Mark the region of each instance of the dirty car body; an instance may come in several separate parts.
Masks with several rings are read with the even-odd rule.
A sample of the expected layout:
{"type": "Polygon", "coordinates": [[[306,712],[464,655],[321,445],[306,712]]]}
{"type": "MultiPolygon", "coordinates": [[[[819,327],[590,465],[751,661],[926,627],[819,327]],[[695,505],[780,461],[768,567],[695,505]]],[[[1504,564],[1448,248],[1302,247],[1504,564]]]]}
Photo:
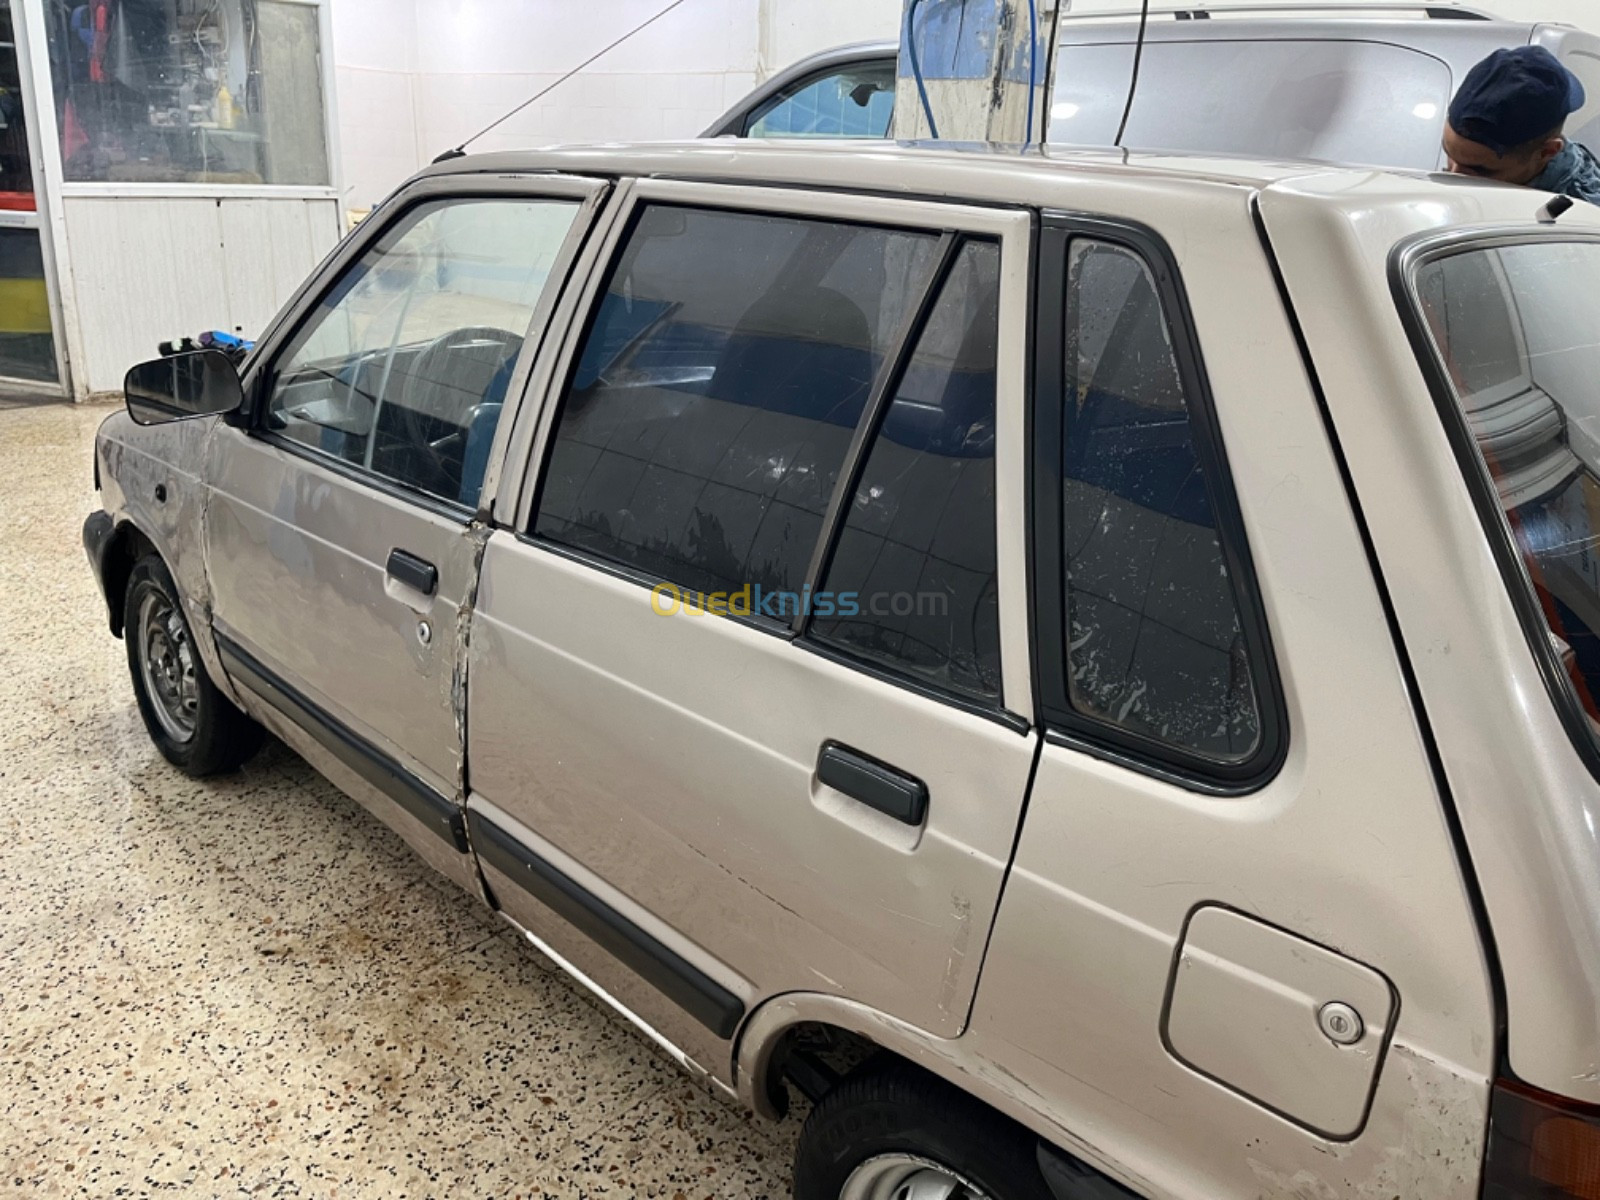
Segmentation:
{"type": "Polygon", "coordinates": [[[204,671],[222,696],[294,748],[689,1068],[767,1117],[782,1115],[787,1078],[817,1099],[797,1170],[798,1196],[867,1196],[895,1171],[943,1171],[950,1196],[1587,1196],[1577,1162],[1600,1101],[1600,800],[1588,675],[1600,456],[1590,451],[1595,372],[1560,314],[1584,309],[1600,213],[1581,205],[1552,227],[1535,192],[1432,178],[1203,160],[725,142],[471,157],[431,169],[394,196],[308,281],[247,361],[237,410],[147,426],[113,416],[96,445],[103,508],[84,531],[118,631],[137,632],[122,596],[144,555],[166,564],[204,671]],[[993,1121],[1008,1163],[889,1140],[869,1155],[826,1119],[868,1087],[828,1065],[841,1046],[905,1065],[993,1121]]]}

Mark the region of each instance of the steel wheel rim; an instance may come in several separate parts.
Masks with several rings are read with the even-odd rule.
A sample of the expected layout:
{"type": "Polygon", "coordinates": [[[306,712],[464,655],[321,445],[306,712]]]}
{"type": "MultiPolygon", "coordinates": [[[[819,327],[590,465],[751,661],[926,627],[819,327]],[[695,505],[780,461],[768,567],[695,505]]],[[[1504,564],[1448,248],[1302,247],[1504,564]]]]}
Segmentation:
{"type": "Polygon", "coordinates": [[[164,732],[176,742],[185,743],[193,739],[198,721],[199,694],[193,646],[180,613],[164,594],[151,588],[141,598],[137,625],[142,679],[156,717],[164,732]]]}
{"type": "Polygon", "coordinates": [[[931,1161],[907,1154],[889,1154],[875,1157],[858,1166],[844,1184],[839,1200],[989,1200],[987,1194],[949,1169],[931,1161]]]}

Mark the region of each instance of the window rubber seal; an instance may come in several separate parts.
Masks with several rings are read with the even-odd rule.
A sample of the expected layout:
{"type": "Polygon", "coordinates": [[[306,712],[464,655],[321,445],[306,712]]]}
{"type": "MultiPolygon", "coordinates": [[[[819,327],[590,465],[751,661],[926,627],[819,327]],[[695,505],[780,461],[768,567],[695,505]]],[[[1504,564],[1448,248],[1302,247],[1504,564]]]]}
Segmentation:
{"type": "Polygon", "coordinates": [[[1274,646],[1191,309],[1172,248],[1154,229],[1134,222],[1045,209],[1036,245],[1033,346],[1028,493],[1032,510],[1030,558],[1035,677],[1046,740],[1201,794],[1232,796],[1257,792],[1276,776],[1288,756],[1289,720],[1274,646]],[[1230,761],[1188,751],[1080,711],[1070,701],[1065,631],[1068,596],[1062,530],[1064,368],[1067,264],[1071,244],[1081,239],[1110,244],[1138,256],[1155,284],[1182,385],[1193,444],[1215,520],[1218,539],[1230,577],[1257,706],[1260,733],[1255,750],[1243,760],[1230,761]]]}

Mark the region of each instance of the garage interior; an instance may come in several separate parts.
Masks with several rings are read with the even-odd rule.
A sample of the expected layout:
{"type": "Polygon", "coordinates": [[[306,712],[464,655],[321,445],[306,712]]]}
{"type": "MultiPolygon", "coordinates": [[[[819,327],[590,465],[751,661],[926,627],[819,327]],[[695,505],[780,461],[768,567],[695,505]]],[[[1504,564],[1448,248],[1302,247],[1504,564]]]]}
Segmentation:
{"type": "Polygon", "coordinates": [[[749,1119],[691,1081],[649,1042],[530,950],[518,935],[287,750],[273,745],[242,772],[198,785],[154,756],[127,691],[124,645],[103,635],[104,607],[84,573],[80,546],[51,532],[94,499],[83,470],[104,406],[9,401],[0,406],[0,468],[9,489],[1,537],[7,570],[30,585],[8,590],[3,619],[17,712],[0,745],[0,784],[9,800],[0,866],[0,1068],[5,1084],[0,1106],[0,1195],[425,1196],[785,1196],[794,1128],[749,1119]]]}
{"type": "MultiPolygon", "coordinates": [[[[306,16],[296,33],[318,41],[292,77],[323,100],[293,118],[326,123],[276,184],[269,174],[155,179],[74,176],[65,106],[49,103],[58,57],[45,32],[60,3],[0,0],[7,19],[31,25],[32,49],[0,43],[0,121],[21,122],[20,90],[47,128],[28,145],[0,135],[0,462],[0,666],[7,719],[0,728],[0,1196],[426,1197],[656,1197],[665,1200],[778,1200],[789,1195],[798,1120],[760,1121],[699,1082],[293,753],[275,740],[241,771],[197,782],[168,765],[150,743],[130,689],[125,644],[106,635],[106,609],[78,537],[84,515],[99,505],[92,468],[95,430],[122,405],[120,374],[163,342],[215,330],[253,338],[321,260],[412,174],[539,92],[544,96],[472,145],[475,153],[555,144],[694,138],[765,80],[810,54],[853,43],[897,41],[905,11],[903,0],[686,0],[659,18],[665,0],[271,0],[306,16]],[[566,72],[643,23],[644,27],[570,78],[566,72]]],[[[1496,16],[1600,27],[1592,0],[1481,0],[1496,16]]],[[[1127,0],[1063,0],[1063,12],[1128,14],[1127,0]]],[[[140,0],[95,1],[61,15],[71,24],[140,0]]],[[[254,134],[227,118],[208,136],[244,144],[254,134]]]]}

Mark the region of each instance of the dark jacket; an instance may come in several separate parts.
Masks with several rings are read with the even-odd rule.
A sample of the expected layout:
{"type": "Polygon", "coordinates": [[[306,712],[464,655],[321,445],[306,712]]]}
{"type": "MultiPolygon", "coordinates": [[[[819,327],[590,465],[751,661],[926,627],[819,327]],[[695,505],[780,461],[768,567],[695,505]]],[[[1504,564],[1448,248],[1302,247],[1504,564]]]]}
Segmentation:
{"type": "Polygon", "coordinates": [[[1531,183],[1531,187],[1600,205],[1600,161],[1583,145],[1569,140],[1565,147],[1531,183]]]}

